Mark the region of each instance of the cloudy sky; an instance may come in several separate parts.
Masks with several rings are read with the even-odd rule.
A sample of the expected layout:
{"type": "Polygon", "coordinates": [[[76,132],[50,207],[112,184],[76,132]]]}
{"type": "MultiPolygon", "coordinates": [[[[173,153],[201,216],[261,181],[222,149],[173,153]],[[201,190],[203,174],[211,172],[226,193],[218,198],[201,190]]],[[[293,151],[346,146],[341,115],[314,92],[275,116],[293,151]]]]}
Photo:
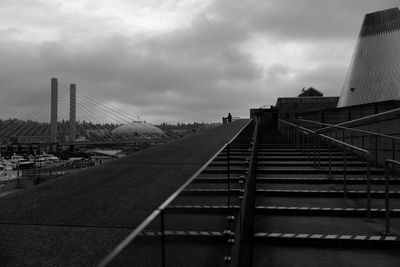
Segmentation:
{"type": "Polygon", "coordinates": [[[11,0],[0,0],[0,112],[18,105],[50,84],[50,77],[57,77],[63,84],[76,83],[78,88],[93,95],[107,103],[118,106],[152,123],[169,122],[218,121],[229,112],[234,116],[248,117],[249,108],[275,104],[277,96],[296,96],[303,87],[313,86],[328,96],[336,96],[340,94],[363,18],[366,13],[399,6],[400,1],[392,0],[225,0],[11,0]]]}

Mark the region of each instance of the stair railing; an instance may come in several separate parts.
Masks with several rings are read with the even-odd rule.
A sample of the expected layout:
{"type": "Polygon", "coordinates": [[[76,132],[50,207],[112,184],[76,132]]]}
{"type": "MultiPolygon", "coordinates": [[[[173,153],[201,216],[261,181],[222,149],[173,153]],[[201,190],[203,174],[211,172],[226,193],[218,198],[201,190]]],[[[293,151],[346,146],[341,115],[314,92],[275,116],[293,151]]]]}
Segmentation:
{"type": "Polygon", "coordinates": [[[390,159],[386,159],[385,164],[385,230],[382,235],[391,235],[390,226],[390,193],[389,189],[390,185],[389,176],[389,165],[392,164],[394,170],[394,165],[400,166],[400,162],[390,159]]]}
{"type": "MultiPolygon", "coordinates": [[[[292,123],[279,119],[278,122],[278,128],[282,135],[287,138],[289,142],[294,144],[298,144],[299,140],[304,140],[304,138],[297,138],[302,134],[306,135],[311,134],[313,137],[314,143],[313,147],[314,157],[314,167],[321,168],[321,140],[327,141],[328,145],[328,155],[329,159],[328,168],[329,173],[328,177],[331,178],[332,174],[332,162],[331,158],[332,150],[332,145],[342,148],[344,154],[347,159],[347,154],[346,150],[356,151],[360,152],[365,160],[367,165],[366,169],[367,191],[366,189],[367,197],[367,216],[366,220],[369,221],[371,220],[371,189],[370,166],[370,153],[368,150],[361,148],[322,134],[312,130],[303,127],[296,124],[292,123]]],[[[347,181],[346,179],[347,175],[346,160],[344,160],[343,171],[343,192],[345,198],[347,195],[347,181]]]]}
{"type": "Polygon", "coordinates": [[[254,211],[256,191],[257,146],[259,142],[260,122],[260,118],[254,117],[255,123],[253,135],[251,155],[249,161],[249,170],[247,176],[243,198],[241,201],[238,221],[240,222],[236,224],[235,237],[235,243],[233,248],[232,266],[249,266],[252,264],[253,252],[254,218],[254,211]]]}
{"type": "Polygon", "coordinates": [[[361,137],[361,146],[364,150],[365,142],[364,134],[368,136],[368,150],[374,151],[374,155],[375,165],[378,165],[378,160],[379,156],[378,153],[379,149],[378,142],[378,138],[383,138],[389,140],[391,143],[391,159],[396,160],[395,156],[397,151],[395,145],[400,143],[400,138],[395,136],[388,135],[374,132],[337,125],[325,123],[309,120],[299,118],[296,120],[296,124],[300,124],[301,122],[314,124],[325,127],[315,131],[316,133],[320,133],[328,131],[331,129],[335,129],[335,136],[338,140],[338,130],[342,130],[342,134],[341,138],[344,143],[346,138],[345,134],[345,130],[350,132],[350,144],[354,145],[354,140],[356,136],[353,135],[353,133],[358,133],[362,134],[361,137]],[[372,149],[372,142],[375,145],[372,149]]]}

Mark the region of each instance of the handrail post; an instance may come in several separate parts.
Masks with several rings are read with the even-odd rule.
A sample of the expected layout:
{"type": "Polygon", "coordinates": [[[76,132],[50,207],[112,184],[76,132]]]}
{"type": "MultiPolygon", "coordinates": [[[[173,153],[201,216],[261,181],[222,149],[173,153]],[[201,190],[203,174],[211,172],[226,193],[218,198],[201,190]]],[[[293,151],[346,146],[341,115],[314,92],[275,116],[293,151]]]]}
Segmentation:
{"type": "MultiPolygon", "coordinates": [[[[228,195],[227,204],[228,216],[232,215],[231,214],[231,209],[230,211],[231,204],[230,191],[230,144],[229,142],[226,146],[227,154],[227,197],[228,195]]],[[[229,220],[228,221],[229,223],[229,220]]]]}
{"type": "Polygon", "coordinates": [[[314,143],[313,147],[314,153],[314,167],[318,166],[317,165],[317,154],[316,156],[317,151],[316,149],[317,145],[317,141],[316,137],[317,139],[317,134],[314,133],[314,140],[313,144],[314,143]]]}
{"type": "Polygon", "coordinates": [[[367,169],[367,221],[371,221],[371,189],[370,172],[370,154],[368,153],[366,153],[367,169]]]}
{"type": "Polygon", "coordinates": [[[318,139],[318,168],[321,168],[321,139],[320,135],[317,135],[318,139]]]}
{"type": "Polygon", "coordinates": [[[343,184],[344,198],[348,197],[347,196],[347,176],[346,172],[347,166],[346,166],[347,164],[346,159],[347,157],[346,148],[343,144],[343,184]]]}
{"type": "Polygon", "coordinates": [[[165,233],[164,216],[164,210],[163,208],[160,212],[161,226],[161,266],[164,267],[166,266],[165,243],[165,233]]]}
{"type": "MultiPolygon", "coordinates": [[[[396,161],[395,160],[395,139],[392,139],[392,160],[396,161]]],[[[394,163],[393,165],[392,174],[394,178],[396,175],[396,167],[394,163]]]]}
{"type": "Polygon", "coordinates": [[[379,165],[378,164],[378,136],[376,136],[375,141],[375,166],[379,165]]]}
{"type": "Polygon", "coordinates": [[[364,150],[364,134],[361,135],[362,141],[362,147],[364,150]]]}
{"type": "Polygon", "coordinates": [[[290,142],[289,139],[289,127],[287,124],[285,128],[286,128],[286,136],[285,136],[288,141],[290,142]]]}
{"type": "Polygon", "coordinates": [[[386,235],[390,235],[391,234],[390,229],[390,202],[389,197],[390,199],[389,192],[389,169],[389,162],[387,161],[385,161],[385,232],[382,234],[386,235]]]}
{"type": "Polygon", "coordinates": [[[342,142],[345,142],[345,131],[343,128],[342,133],[342,142]]]}
{"type": "Polygon", "coordinates": [[[296,121],[296,125],[294,138],[294,142],[296,146],[296,149],[299,149],[300,137],[299,125],[297,119],[296,121]]]}
{"type": "Polygon", "coordinates": [[[332,174],[331,161],[331,143],[329,140],[328,145],[328,149],[329,165],[329,173],[328,178],[330,179],[332,178],[332,174]]]}
{"type": "Polygon", "coordinates": [[[291,143],[294,144],[295,144],[295,130],[294,126],[290,127],[292,128],[291,139],[291,143]]]}
{"type": "MultiPolygon", "coordinates": [[[[353,134],[351,131],[350,136],[350,144],[353,145],[354,144],[353,141],[353,134]]],[[[351,149],[351,153],[355,152],[353,151],[355,150],[351,149]]]]}

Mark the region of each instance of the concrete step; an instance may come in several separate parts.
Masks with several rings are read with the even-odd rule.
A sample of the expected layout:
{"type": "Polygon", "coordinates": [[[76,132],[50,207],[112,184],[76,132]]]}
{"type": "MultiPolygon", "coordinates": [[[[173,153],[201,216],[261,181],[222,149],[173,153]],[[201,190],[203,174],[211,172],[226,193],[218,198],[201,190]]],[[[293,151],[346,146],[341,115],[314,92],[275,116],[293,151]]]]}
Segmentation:
{"type": "MultiPolygon", "coordinates": [[[[305,167],[309,166],[313,167],[314,165],[314,161],[266,161],[258,160],[257,162],[257,166],[260,167],[267,167],[271,166],[278,167],[284,166],[293,167],[300,167],[305,166],[305,167]]],[[[316,164],[321,167],[329,167],[329,165],[332,167],[337,167],[344,166],[344,161],[331,161],[330,165],[328,160],[323,160],[325,161],[320,160],[322,161],[316,164]]],[[[346,161],[346,166],[350,168],[355,167],[362,167],[367,166],[366,162],[362,161],[348,161],[347,163],[346,161]]]]}
{"type": "MultiPolygon", "coordinates": [[[[189,185],[188,185],[187,189],[228,189],[228,184],[227,182],[225,183],[193,183],[189,185]]],[[[244,184],[240,184],[237,182],[233,182],[232,180],[229,184],[230,189],[243,189],[244,184]]]]}
{"type": "MultiPolygon", "coordinates": [[[[244,161],[249,159],[249,157],[247,156],[234,156],[230,155],[230,161],[244,161]]],[[[227,157],[225,156],[217,156],[214,160],[213,162],[225,162],[227,161],[227,157]]]]}
{"type": "MultiPolygon", "coordinates": [[[[226,161],[220,161],[222,162],[216,161],[214,161],[208,165],[208,167],[212,167],[227,168],[228,165],[226,161]]],[[[233,160],[229,162],[230,167],[236,166],[235,167],[241,166],[239,167],[241,167],[250,165],[249,164],[249,162],[243,161],[233,161],[233,160]]]]}
{"type": "MultiPolygon", "coordinates": [[[[314,154],[309,157],[308,156],[303,154],[303,155],[294,156],[286,155],[280,155],[274,156],[276,155],[264,156],[259,156],[256,158],[260,161],[309,161],[314,162],[314,154]]],[[[361,158],[355,156],[351,156],[346,158],[346,161],[359,161],[360,159],[361,158]]],[[[331,161],[343,161],[343,156],[333,156],[332,158],[331,156],[331,161]]],[[[325,157],[321,157],[321,161],[328,161],[329,157],[327,156],[323,156],[325,157]]]]}
{"type": "MultiPolygon", "coordinates": [[[[272,177],[277,178],[317,178],[336,179],[334,178],[342,179],[343,177],[343,173],[333,174],[329,178],[329,173],[304,174],[300,173],[296,174],[297,173],[265,173],[263,174],[259,174],[258,173],[257,178],[268,178],[272,177]]],[[[348,174],[347,172],[347,178],[360,178],[365,179],[367,178],[366,174],[348,174]]],[[[373,179],[382,179],[386,178],[384,173],[380,173],[378,174],[370,174],[370,178],[373,179]]]]}
{"type": "MultiPolygon", "coordinates": [[[[227,180],[226,175],[223,176],[225,177],[200,177],[193,180],[192,184],[205,183],[209,183],[218,184],[218,183],[222,184],[226,184],[228,182],[228,178],[227,180]]],[[[231,183],[239,183],[239,181],[243,181],[244,179],[245,178],[235,177],[230,177],[229,180],[231,183]]]]}
{"type": "MultiPolygon", "coordinates": [[[[302,189],[304,190],[296,189],[257,189],[256,192],[257,196],[271,196],[294,197],[326,197],[331,198],[344,196],[344,190],[314,190],[302,189]]],[[[243,195],[244,190],[242,189],[232,188],[228,190],[225,188],[218,188],[220,189],[212,188],[190,188],[182,191],[182,195],[188,195],[195,196],[199,195],[214,196],[228,196],[228,191],[231,196],[238,196],[243,195]]],[[[347,190],[347,198],[365,198],[367,194],[366,190],[347,190]]],[[[370,190],[371,198],[384,198],[386,193],[382,190],[370,190]]],[[[400,191],[390,190],[389,195],[390,198],[400,198],[400,191]]]]}
{"type": "MultiPolygon", "coordinates": [[[[212,167],[208,167],[204,170],[203,170],[202,174],[227,174],[227,168],[225,167],[216,167],[210,166],[212,167]]],[[[243,174],[247,171],[247,166],[231,166],[230,171],[230,173],[234,175],[243,174]]]]}
{"type": "MultiPolygon", "coordinates": [[[[342,208],[344,207],[336,208],[338,207],[332,208],[323,207],[303,206],[296,207],[292,206],[256,206],[255,210],[257,214],[269,215],[302,216],[327,216],[350,217],[354,217],[365,218],[367,213],[367,208],[342,208]]],[[[371,216],[374,218],[385,218],[385,208],[380,209],[372,208],[371,211],[371,216]]],[[[400,209],[390,209],[390,218],[400,218],[400,209]]]]}
{"type": "Polygon", "coordinates": [[[313,150],[314,148],[319,149],[317,148],[325,149],[329,149],[329,146],[327,145],[321,145],[320,147],[316,146],[313,144],[308,145],[304,145],[304,148],[301,144],[297,147],[293,145],[275,144],[261,144],[257,147],[260,149],[304,149],[309,149],[313,150]]]}
{"type": "MultiPolygon", "coordinates": [[[[287,196],[261,196],[256,199],[255,206],[279,206],[298,207],[309,206],[313,207],[336,208],[367,208],[367,202],[366,198],[353,198],[333,197],[317,197],[311,196],[307,197],[287,196]]],[[[371,200],[371,208],[381,209],[385,208],[385,198],[375,198],[371,200]]],[[[392,209],[396,208],[400,208],[400,201],[399,197],[394,199],[390,199],[390,206],[392,209]]]]}
{"type": "MultiPolygon", "coordinates": [[[[251,151],[247,151],[249,152],[234,152],[230,153],[230,157],[233,158],[237,157],[240,158],[249,158],[251,155],[251,151]]],[[[223,153],[221,153],[217,158],[221,160],[225,159],[227,158],[227,154],[223,153]]]]}
{"type": "MultiPolygon", "coordinates": [[[[257,189],[255,193],[259,196],[276,196],[299,197],[330,197],[328,198],[337,197],[344,197],[344,190],[295,190],[289,189],[285,190],[275,189],[277,190],[271,189],[257,189]]],[[[366,198],[367,194],[365,190],[347,190],[347,197],[352,198],[366,198]]],[[[384,198],[385,196],[384,191],[373,190],[371,193],[371,198],[384,198]]],[[[391,190],[389,193],[390,198],[400,198],[400,191],[395,191],[391,190]]]]}
{"type": "Polygon", "coordinates": [[[398,254],[398,248],[368,248],[364,247],[360,248],[350,247],[351,248],[341,247],[305,246],[297,246],[288,244],[280,245],[278,244],[274,245],[263,242],[259,242],[254,245],[253,267],[262,267],[266,266],[273,267],[306,267],[336,267],[341,266],[364,267],[374,267],[379,266],[392,267],[396,267],[400,266],[400,258],[398,254]]]}
{"type": "MultiPolygon", "coordinates": [[[[251,145],[249,144],[248,146],[239,148],[235,148],[230,146],[229,149],[230,153],[234,152],[237,153],[246,153],[250,150],[251,150],[253,146],[251,143],[251,145]]],[[[220,152],[223,154],[225,154],[227,152],[227,148],[225,148],[220,152]]]]}
{"type": "MultiPolygon", "coordinates": [[[[341,191],[344,187],[343,182],[336,184],[307,184],[297,183],[293,184],[283,183],[281,184],[277,183],[271,184],[261,183],[256,185],[256,188],[262,190],[318,190],[322,191],[323,190],[335,191],[336,190],[341,191]]],[[[364,184],[347,184],[347,190],[354,191],[366,190],[367,186],[365,182],[364,184]]],[[[385,186],[381,184],[371,184],[371,190],[376,191],[385,191],[385,186]]],[[[400,191],[400,185],[392,185],[389,187],[390,191],[400,191]]],[[[236,183],[230,183],[231,187],[238,185],[236,183]]],[[[211,188],[212,184],[209,184],[209,188],[211,188]]],[[[225,184],[220,184],[221,188],[225,184]]],[[[203,186],[203,184],[200,185],[203,186]]],[[[226,183],[225,186],[226,189],[226,183]]],[[[192,186],[195,187],[195,185],[192,186]]]]}
{"type": "MultiPolygon", "coordinates": [[[[293,151],[279,151],[281,150],[275,151],[270,151],[258,150],[257,153],[258,156],[275,156],[279,155],[294,156],[307,156],[307,153],[303,153],[301,150],[293,151]]],[[[331,156],[343,156],[343,152],[341,151],[335,151],[330,153],[331,156]]],[[[320,155],[328,157],[329,155],[329,153],[325,151],[321,151],[320,155]]],[[[313,155],[315,153],[310,153],[310,155],[313,155]]]]}
{"type": "MultiPolygon", "coordinates": [[[[343,184],[343,178],[332,178],[330,179],[326,177],[257,177],[257,183],[267,183],[271,184],[276,183],[283,184],[281,183],[296,184],[343,184]]],[[[366,184],[366,177],[359,178],[361,177],[353,178],[355,177],[351,177],[346,179],[347,184],[366,184]]],[[[371,184],[379,184],[383,185],[385,182],[385,178],[371,178],[371,184]]],[[[400,185],[400,179],[396,178],[390,178],[389,181],[390,185],[400,185]]]]}
{"type": "Polygon", "coordinates": [[[229,200],[227,195],[215,195],[205,194],[201,195],[197,194],[190,195],[192,194],[188,194],[184,195],[181,195],[174,200],[171,204],[172,205],[176,205],[209,206],[219,206],[228,205],[228,203],[230,203],[230,205],[240,205],[240,201],[238,195],[232,195],[229,202],[229,200]]]}
{"type": "MultiPolygon", "coordinates": [[[[255,216],[254,233],[265,232],[296,233],[309,234],[317,234],[356,235],[380,235],[385,229],[385,218],[375,218],[371,221],[367,221],[362,217],[349,217],[327,216],[297,216],[275,215],[269,215],[259,214],[255,216]]],[[[399,233],[400,229],[400,218],[391,218],[391,228],[394,233],[399,233]]]]}
{"type": "MultiPolygon", "coordinates": [[[[237,218],[237,209],[232,209],[230,216],[232,216],[233,220],[227,220],[228,213],[205,213],[171,212],[167,211],[164,215],[164,226],[166,230],[186,230],[209,231],[223,231],[230,228],[227,227],[234,225],[237,218]]],[[[146,228],[148,229],[160,229],[160,220],[156,220],[146,228]]]]}
{"type": "MultiPolygon", "coordinates": [[[[243,154],[249,154],[247,153],[251,152],[252,148],[250,146],[249,148],[243,149],[231,149],[229,150],[229,154],[240,154],[238,155],[243,154]]],[[[220,154],[220,156],[225,156],[227,153],[226,149],[225,151],[224,149],[220,154]]]]}
{"type": "MultiPolygon", "coordinates": [[[[285,174],[325,174],[329,173],[329,168],[324,167],[320,168],[306,167],[299,168],[291,167],[260,167],[256,169],[258,174],[278,174],[276,173],[285,174]]],[[[350,168],[346,168],[346,174],[366,174],[366,167],[361,167],[357,168],[353,167],[352,168],[348,167],[350,168]]],[[[335,175],[338,174],[343,174],[344,168],[336,167],[331,168],[331,173],[335,175]]],[[[384,170],[375,168],[371,168],[370,171],[371,174],[384,174],[384,170]]]]}
{"type": "Polygon", "coordinates": [[[328,234],[318,233],[318,232],[309,234],[305,233],[275,232],[257,232],[254,236],[255,242],[277,245],[298,245],[321,246],[325,246],[343,248],[347,247],[366,248],[384,248],[382,247],[396,248],[400,247],[400,238],[396,236],[384,236],[377,233],[373,235],[363,234],[358,235],[356,234],[328,234]]]}
{"type": "MultiPolygon", "coordinates": [[[[291,153],[292,152],[302,152],[303,154],[302,148],[258,148],[259,153],[271,153],[276,152],[280,153],[285,152],[291,153]]],[[[324,153],[329,153],[329,149],[325,148],[321,148],[319,151],[319,152],[324,153]]],[[[339,153],[343,154],[342,150],[332,149],[331,148],[331,153],[339,153]]],[[[314,149],[312,149],[310,150],[314,152],[314,149]]],[[[318,150],[317,148],[317,152],[318,154],[318,150]]],[[[307,152],[304,153],[305,155],[307,152]]]]}
{"type": "Polygon", "coordinates": [[[226,215],[230,213],[229,211],[232,211],[237,212],[240,208],[240,206],[236,205],[230,205],[228,210],[228,205],[168,205],[166,211],[168,213],[193,213],[198,214],[196,213],[205,214],[224,214],[226,215]]]}
{"type": "Polygon", "coordinates": [[[183,190],[181,194],[184,195],[190,195],[194,196],[198,195],[215,196],[226,196],[229,194],[232,196],[236,196],[243,195],[244,190],[240,189],[232,189],[228,191],[227,189],[217,189],[211,188],[213,189],[187,189],[183,190]]]}

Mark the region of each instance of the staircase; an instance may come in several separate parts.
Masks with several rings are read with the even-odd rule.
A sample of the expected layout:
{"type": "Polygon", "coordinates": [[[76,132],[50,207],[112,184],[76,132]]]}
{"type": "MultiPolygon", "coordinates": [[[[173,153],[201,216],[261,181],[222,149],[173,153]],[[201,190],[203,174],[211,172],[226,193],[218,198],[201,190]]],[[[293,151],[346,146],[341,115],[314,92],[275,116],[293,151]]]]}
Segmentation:
{"type": "MultiPolygon", "coordinates": [[[[358,157],[353,155],[346,157],[347,189],[345,195],[343,180],[343,153],[340,149],[331,151],[331,178],[328,169],[329,153],[327,144],[321,145],[321,161],[317,167],[312,154],[314,144],[306,144],[305,150],[288,143],[277,131],[262,131],[257,153],[257,181],[255,212],[253,266],[400,266],[400,257],[398,251],[400,240],[396,235],[381,235],[385,230],[384,170],[371,167],[371,219],[367,220],[366,181],[366,163],[358,157]]],[[[391,178],[390,194],[392,207],[399,207],[400,188],[398,179],[391,178]]],[[[392,233],[400,233],[400,209],[393,209],[391,213],[392,233]]]]}
{"type": "MultiPolygon", "coordinates": [[[[384,192],[385,174],[382,169],[371,167],[361,158],[352,154],[347,154],[327,143],[318,144],[318,161],[315,142],[303,142],[300,147],[290,144],[274,127],[262,128],[257,135],[258,124],[254,120],[245,128],[180,189],[167,200],[144,222],[124,242],[123,248],[111,262],[99,266],[121,266],[133,264],[137,266],[261,266],[281,267],[292,266],[400,266],[399,248],[400,244],[400,209],[392,208],[390,213],[392,234],[385,233],[385,196],[384,192]],[[369,168],[371,202],[367,202],[367,172],[369,168]]],[[[390,189],[391,207],[400,207],[400,179],[390,178],[390,189]]]]}

